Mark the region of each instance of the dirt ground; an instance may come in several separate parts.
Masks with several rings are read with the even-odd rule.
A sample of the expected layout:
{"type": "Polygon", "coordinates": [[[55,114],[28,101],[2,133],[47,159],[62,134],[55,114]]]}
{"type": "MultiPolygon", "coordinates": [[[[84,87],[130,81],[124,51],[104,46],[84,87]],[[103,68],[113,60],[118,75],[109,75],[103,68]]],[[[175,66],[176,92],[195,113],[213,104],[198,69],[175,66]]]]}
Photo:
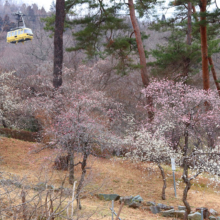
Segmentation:
{"type": "MultiPolygon", "coordinates": [[[[86,183],[83,194],[82,204],[83,208],[81,212],[88,215],[94,213],[90,219],[98,219],[111,220],[111,212],[109,208],[112,202],[105,202],[98,199],[95,195],[97,193],[115,193],[121,196],[133,196],[140,195],[146,201],[153,201],[157,203],[161,203],[174,206],[176,209],[179,205],[183,205],[181,198],[182,196],[184,185],[181,180],[181,170],[176,172],[177,190],[177,199],[174,195],[172,172],[169,166],[163,166],[167,175],[167,179],[166,200],[161,200],[162,180],[158,168],[148,163],[132,163],[131,161],[120,158],[114,157],[110,159],[99,158],[90,156],[87,170],[86,183]]],[[[20,178],[25,177],[30,184],[46,181],[58,188],[68,171],[57,171],[52,168],[53,161],[58,153],[56,150],[46,149],[38,153],[32,153],[37,149],[41,148],[41,144],[26,142],[9,138],[1,137],[0,140],[1,172],[5,172],[19,176],[20,178]]],[[[193,210],[197,207],[205,207],[214,209],[220,214],[220,186],[213,188],[213,185],[210,185],[206,173],[195,180],[188,194],[188,200],[193,210]]],[[[167,219],[159,215],[155,215],[145,210],[123,207],[120,217],[125,220],[144,220],[167,219]]],[[[78,165],[75,171],[76,180],[79,180],[81,172],[78,165]]],[[[115,201],[115,211],[118,212],[119,207],[119,203],[115,201]]],[[[71,187],[66,179],[65,187],[71,187]]],[[[80,154],[76,158],[80,159],[80,154]]]]}

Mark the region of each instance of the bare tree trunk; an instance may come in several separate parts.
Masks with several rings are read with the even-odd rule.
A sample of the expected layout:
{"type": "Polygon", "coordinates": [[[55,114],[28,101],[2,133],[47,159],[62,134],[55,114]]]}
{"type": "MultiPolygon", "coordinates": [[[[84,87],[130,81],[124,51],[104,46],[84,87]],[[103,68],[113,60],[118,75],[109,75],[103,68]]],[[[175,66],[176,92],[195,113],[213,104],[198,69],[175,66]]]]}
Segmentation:
{"type": "Polygon", "coordinates": [[[206,13],[207,0],[201,0],[200,5],[200,14],[201,12],[200,20],[201,24],[200,25],[201,45],[202,59],[202,66],[203,84],[203,89],[207,91],[210,87],[209,77],[208,60],[208,52],[207,35],[206,18],[204,15],[204,13],[206,13]]]}
{"type": "Polygon", "coordinates": [[[27,220],[27,214],[26,199],[26,194],[24,190],[22,190],[21,193],[22,205],[23,219],[23,220],[27,220]]]}
{"type": "Polygon", "coordinates": [[[83,209],[82,208],[80,201],[80,193],[83,187],[83,185],[86,173],[86,168],[88,156],[88,153],[86,152],[84,152],[83,159],[81,166],[82,174],[81,173],[81,178],[79,182],[79,184],[76,191],[76,195],[77,205],[79,209],[83,209]]]}
{"type": "MultiPolygon", "coordinates": [[[[146,58],[144,49],[141,37],[141,33],[140,30],[135,14],[135,10],[133,0],[128,0],[128,2],[130,13],[130,17],[135,35],[138,49],[139,56],[140,58],[141,72],[142,82],[145,88],[146,87],[148,86],[150,82],[149,77],[147,70],[146,58]]],[[[148,109],[147,108],[148,113],[148,117],[150,121],[152,121],[154,116],[152,109],[153,109],[153,101],[152,97],[148,97],[147,99],[148,109]]]]}
{"type": "Polygon", "coordinates": [[[188,144],[189,139],[188,130],[188,125],[186,125],[186,129],[184,133],[185,142],[184,149],[184,156],[186,157],[187,156],[189,143],[188,144]]]}
{"type": "Polygon", "coordinates": [[[74,183],[74,151],[70,145],[68,152],[69,150],[68,155],[68,162],[69,164],[68,163],[69,175],[69,184],[73,185],[74,183]]]}
{"type": "MultiPolygon", "coordinates": [[[[14,209],[13,212],[14,210],[13,216],[13,220],[17,220],[17,211],[15,207],[14,209]]],[[[1,218],[2,219],[3,219],[2,215],[1,218]]]]}
{"type": "Polygon", "coordinates": [[[53,80],[53,84],[54,88],[59,88],[62,84],[62,75],[63,55],[63,33],[64,29],[65,11],[65,0],[56,0],[56,14],[55,23],[54,42],[54,61],[53,80]]]}
{"type": "Polygon", "coordinates": [[[48,203],[47,205],[49,194],[51,192],[47,191],[45,201],[45,212],[46,218],[47,220],[49,216],[48,209],[48,203]]]}
{"type": "MultiPolygon", "coordinates": [[[[217,80],[217,76],[214,65],[213,61],[211,56],[209,57],[208,58],[209,64],[210,64],[213,77],[216,87],[218,91],[220,97],[220,86],[217,80]]],[[[197,13],[196,12],[195,6],[191,7],[193,8],[193,13],[197,13]]],[[[195,18],[198,23],[198,19],[196,16],[195,18]]]]}
{"type": "Polygon", "coordinates": [[[213,149],[215,146],[215,144],[213,136],[213,132],[208,131],[207,134],[207,136],[208,148],[213,149]]]}
{"type": "MultiPolygon", "coordinates": [[[[184,171],[183,180],[186,185],[183,193],[183,197],[182,200],[186,208],[184,219],[184,220],[188,220],[188,215],[190,214],[191,210],[191,208],[187,200],[188,191],[190,190],[191,186],[190,180],[188,178],[188,165],[186,165],[188,164],[184,165],[184,171]]],[[[185,163],[187,163],[186,160],[185,163]]]]}
{"type": "Polygon", "coordinates": [[[141,36],[141,35],[138,23],[135,15],[135,11],[134,7],[133,0],[128,0],[129,3],[130,17],[134,31],[136,39],[138,50],[140,58],[141,72],[142,81],[144,86],[146,87],[148,86],[150,81],[149,82],[149,77],[147,71],[146,58],[142,41],[141,36]]]}
{"type": "Polygon", "coordinates": [[[184,155],[183,165],[184,167],[183,174],[182,178],[184,182],[186,185],[185,190],[184,188],[183,196],[182,200],[186,208],[185,217],[184,215],[184,220],[188,220],[188,214],[190,214],[191,210],[191,208],[187,200],[187,195],[189,190],[191,186],[191,184],[188,178],[188,165],[187,161],[188,145],[189,136],[188,133],[188,128],[187,130],[188,125],[187,124],[186,129],[184,133],[185,139],[184,153],[183,157],[184,155]]]}
{"type": "Polygon", "coordinates": [[[165,189],[166,191],[166,179],[164,171],[161,165],[159,163],[158,166],[161,172],[161,174],[163,181],[162,196],[162,200],[166,200],[165,189]]]}
{"type": "Polygon", "coordinates": [[[54,209],[53,204],[53,199],[51,197],[51,193],[50,196],[50,210],[51,214],[50,219],[53,220],[56,218],[53,216],[54,209]]]}
{"type": "Polygon", "coordinates": [[[216,87],[218,91],[220,97],[220,86],[218,82],[217,76],[214,65],[211,55],[209,58],[208,56],[209,63],[211,67],[212,74],[216,87]]]}

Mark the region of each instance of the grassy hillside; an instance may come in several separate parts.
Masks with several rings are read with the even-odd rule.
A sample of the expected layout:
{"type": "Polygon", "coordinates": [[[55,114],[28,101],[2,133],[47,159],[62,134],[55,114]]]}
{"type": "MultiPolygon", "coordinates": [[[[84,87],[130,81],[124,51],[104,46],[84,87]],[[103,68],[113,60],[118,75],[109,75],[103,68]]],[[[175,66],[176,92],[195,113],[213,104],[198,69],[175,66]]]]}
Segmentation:
{"type": "MultiPolygon", "coordinates": [[[[81,201],[83,208],[80,212],[89,214],[94,213],[90,219],[102,219],[111,220],[111,214],[109,208],[112,202],[103,202],[96,198],[95,193],[116,193],[122,196],[139,195],[146,201],[154,201],[158,203],[162,203],[176,207],[179,205],[183,205],[181,201],[181,197],[183,190],[183,185],[180,179],[181,175],[181,171],[177,171],[176,178],[179,185],[177,191],[178,198],[174,197],[172,174],[170,167],[165,167],[168,185],[166,192],[167,200],[163,201],[160,198],[162,183],[161,177],[158,169],[150,164],[142,163],[135,163],[115,157],[110,159],[97,158],[91,156],[88,165],[88,172],[86,178],[86,183],[83,194],[83,198],[81,201]]],[[[52,161],[55,157],[57,152],[48,149],[44,150],[39,153],[33,153],[33,151],[41,147],[39,144],[17,140],[9,138],[0,138],[1,166],[1,172],[4,172],[21,177],[26,177],[26,184],[33,184],[46,181],[58,188],[68,171],[55,171],[52,167],[52,161]]],[[[214,191],[220,191],[220,186],[215,189],[208,185],[208,179],[203,175],[192,187],[189,193],[189,202],[194,208],[203,206],[214,209],[220,213],[220,205],[219,194],[214,191]]],[[[149,211],[124,207],[121,214],[121,218],[126,219],[147,219],[151,220],[164,218],[160,216],[151,214],[149,211]]],[[[77,180],[80,175],[80,168],[77,166],[75,174],[77,180]]],[[[115,209],[117,213],[119,207],[119,203],[115,201],[115,209]]],[[[66,179],[64,187],[71,188],[66,179]]],[[[77,158],[81,157],[78,154],[77,158]]],[[[86,217],[81,219],[87,219],[86,217]]]]}

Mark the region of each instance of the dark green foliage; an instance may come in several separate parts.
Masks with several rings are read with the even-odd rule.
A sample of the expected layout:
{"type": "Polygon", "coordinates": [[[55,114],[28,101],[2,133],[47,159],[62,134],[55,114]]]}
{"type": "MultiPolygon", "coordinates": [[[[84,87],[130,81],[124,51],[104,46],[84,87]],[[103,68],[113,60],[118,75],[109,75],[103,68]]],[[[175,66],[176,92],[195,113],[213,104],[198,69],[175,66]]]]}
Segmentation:
{"type": "MultiPolygon", "coordinates": [[[[89,11],[91,11],[88,16],[72,21],[72,25],[75,25],[79,30],[73,33],[73,35],[77,42],[75,47],[67,48],[67,51],[71,51],[82,50],[86,53],[87,59],[91,59],[95,57],[104,59],[109,56],[114,60],[116,72],[119,74],[124,75],[132,69],[140,68],[140,65],[134,63],[133,58],[138,54],[137,45],[135,37],[132,33],[134,29],[131,27],[130,18],[122,17],[119,16],[123,7],[128,5],[124,3],[114,3],[114,1],[110,1],[110,3],[106,3],[106,5],[104,0],[94,1],[87,0],[86,2],[89,6],[89,11]]],[[[143,39],[146,39],[148,36],[143,35],[143,39]]]]}
{"type": "Polygon", "coordinates": [[[210,40],[209,43],[208,53],[209,57],[213,54],[215,53],[219,53],[220,51],[220,39],[213,39],[215,40],[210,40]]]}
{"type": "Polygon", "coordinates": [[[199,69],[200,65],[198,65],[201,61],[201,54],[200,45],[197,43],[192,43],[192,45],[187,45],[185,41],[186,37],[184,31],[180,31],[176,30],[167,38],[168,41],[166,45],[162,46],[158,44],[156,49],[151,51],[152,56],[157,59],[155,60],[157,61],[149,63],[149,65],[153,67],[151,72],[155,75],[160,76],[164,76],[173,78],[177,77],[178,79],[185,70],[186,72],[186,64],[187,60],[190,60],[190,64],[188,70],[190,75],[192,75],[198,72],[198,67],[199,69]]]}
{"type": "Polygon", "coordinates": [[[27,131],[34,132],[39,132],[41,129],[42,128],[40,123],[39,122],[35,117],[29,116],[23,116],[25,117],[21,117],[19,120],[19,128],[20,128],[27,131]]]}
{"type": "Polygon", "coordinates": [[[150,13],[149,9],[151,9],[151,13],[151,14],[155,14],[155,11],[152,10],[156,5],[158,6],[165,2],[162,0],[137,0],[135,6],[136,9],[138,13],[141,18],[145,16],[148,17],[149,17],[150,13]]]}
{"type": "Polygon", "coordinates": [[[54,24],[55,26],[55,14],[52,14],[52,15],[45,18],[41,18],[41,21],[45,22],[45,27],[43,28],[47,31],[52,31],[54,33],[55,28],[54,24]]]}
{"type": "MultiPolygon", "coordinates": [[[[52,14],[52,15],[45,18],[41,18],[41,22],[42,20],[45,24],[44,30],[49,31],[52,33],[48,36],[51,38],[53,37],[55,29],[55,14],[52,14]]],[[[64,31],[65,31],[69,28],[70,28],[68,20],[66,20],[64,24],[64,31]]]]}
{"type": "Polygon", "coordinates": [[[110,55],[114,57],[114,59],[118,60],[118,62],[114,69],[116,69],[118,74],[125,75],[127,72],[127,70],[132,69],[140,68],[140,66],[134,64],[132,59],[128,56],[132,54],[133,53],[134,54],[137,50],[137,46],[136,41],[134,38],[126,37],[119,36],[118,38],[114,39],[114,41],[104,44],[105,48],[104,52],[102,53],[106,55],[106,56],[110,55]]]}
{"type": "MultiPolygon", "coordinates": [[[[93,59],[94,58],[98,59],[101,58],[103,59],[109,56],[114,60],[116,72],[123,75],[127,73],[128,70],[133,69],[140,68],[140,65],[134,63],[132,57],[138,53],[135,35],[132,35],[133,29],[130,22],[130,18],[122,17],[118,14],[122,13],[122,8],[126,7],[128,12],[127,4],[123,2],[106,1],[102,0],[95,1],[91,0],[66,0],[65,3],[67,18],[68,18],[68,14],[73,14],[76,7],[86,8],[89,13],[84,17],[72,19],[74,16],[69,19],[66,19],[66,24],[68,28],[72,28],[73,33],[73,37],[76,41],[75,45],[71,45],[65,50],[69,52],[74,51],[83,51],[87,57],[84,61],[93,59]]],[[[55,14],[50,17],[42,20],[46,22],[45,29],[54,32],[54,26],[55,14]]],[[[142,40],[146,39],[148,36],[143,35],[142,40]]]]}
{"type": "MultiPolygon", "coordinates": [[[[55,9],[56,5],[54,1],[53,1],[50,9],[52,13],[51,16],[49,16],[45,18],[41,18],[41,22],[42,20],[45,24],[44,30],[51,32],[50,37],[53,37],[55,29],[55,13],[56,7],[55,9]]],[[[72,16],[72,12],[70,10],[71,6],[72,8],[72,4],[71,4],[67,2],[71,2],[68,0],[66,2],[65,0],[65,4],[66,10],[65,8],[66,14],[66,15],[71,14],[72,16]],[[68,8],[69,6],[70,8],[68,8]]],[[[69,23],[72,23],[68,21],[70,20],[69,19],[67,15],[65,20],[64,27],[64,31],[68,29],[69,27],[70,29],[70,27],[69,23]]]]}
{"type": "MultiPolygon", "coordinates": [[[[201,69],[201,45],[200,30],[200,26],[206,25],[207,29],[208,46],[209,44],[208,50],[209,56],[220,51],[219,42],[218,36],[220,27],[218,22],[220,18],[220,9],[213,10],[212,12],[201,13],[199,12],[192,14],[192,28],[191,45],[187,45],[186,38],[188,31],[187,14],[188,10],[187,7],[188,1],[184,0],[176,0],[172,2],[171,1],[170,5],[175,5],[175,12],[172,18],[167,19],[166,21],[159,21],[152,25],[151,29],[159,31],[167,31],[171,34],[166,38],[167,41],[164,46],[158,45],[156,49],[151,51],[151,54],[157,61],[149,63],[152,67],[152,73],[158,76],[168,76],[172,78],[178,79],[183,77],[187,75],[188,79],[195,73],[201,69]],[[207,17],[206,22],[200,20],[200,16],[204,16],[207,17]]],[[[191,1],[194,6],[199,5],[200,0],[193,0],[191,1]]]]}
{"type": "MultiPolygon", "coordinates": [[[[125,23],[124,19],[118,18],[112,14],[113,8],[104,9],[104,5],[102,5],[103,12],[98,14],[87,16],[81,19],[77,19],[72,22],[73,25],[76,25],[81,29],[73,34],[77,42],[77,45],[78,46],[66,49],[69,51],[74,50],[84,50],[86,53],[89,59],[97,55],[97,51],[104,51],[105,50],[103,46],[110,47],[107,41],[117,41],[117,43],[113,45],[119,47],[123,48],[128,46],[122,45],[117,45],[121,43],[124,44],[128,41],[123,41],[117,40],[117,36],[115,34],[116,31],[119,30],[123,32],[129,30],[128,24],[125,23]]],[[[90,4],[94,11],[100,5],[94,4],[90,4]]]]}

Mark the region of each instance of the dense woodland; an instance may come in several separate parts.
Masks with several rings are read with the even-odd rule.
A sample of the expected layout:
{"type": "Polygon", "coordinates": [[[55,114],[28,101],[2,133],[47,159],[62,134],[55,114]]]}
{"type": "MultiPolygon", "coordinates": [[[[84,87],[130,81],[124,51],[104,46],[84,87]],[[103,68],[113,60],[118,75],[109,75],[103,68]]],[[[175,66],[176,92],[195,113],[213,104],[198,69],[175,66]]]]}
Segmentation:
{"type": "MultiPolygon", "coordinates": [[[[43,146],[39,151],[49,148],[57,152],[58,161],[54,162],[60,167],[59,160],[67,164],[69,184],[74,186],[78,208],[81,209],[80,196],[84,186],[89,155],[98,156],[111,155],[122,156],[134,161],[151,162],[158,166],[163,177],[162,200],[166,199],[166,180],[163,165],[170,164],[170,159],[174,158],[182,170],[182,179],[185,185],[182,200],[186,208],[184,220],[192,210],[187,200],[187,195],[193,180],[203,172],[211,173],[214,179],[219,176],[220,162],[219,138],[220,134],[220,34],[220,5],[217,1],[199,0],[179,0],[169,1],[169,6],[165,6],[158,0],[116,1],[91,1],[57,0],[51,3],[51,10],[46,12],[44,8],[38,8],[37,3],[32,5],[0,0],[0,112],[2,128],[19,129],[38,133],[38,140],[43,146]],[[19,10],[25,14],[25,24],[34,32],[34,38],[30,43],[6,44],[6,33],[17,25],[15,18],[12,13],[19,10]],[[81,164],[81,177],[75,187],[74,168],[81,164]],[[169,16],[158,14],[159,8],[165,12],[167,8],[174,8],[169,16]],[[82,160],[76,163],[75,158],[79,153],[82,160]]],[[[53,219],[54,210],[50,216],[46,212],[46,219],[53,219]]],[[[26,213],[23,219],[29,219],[26,213]]]]}

